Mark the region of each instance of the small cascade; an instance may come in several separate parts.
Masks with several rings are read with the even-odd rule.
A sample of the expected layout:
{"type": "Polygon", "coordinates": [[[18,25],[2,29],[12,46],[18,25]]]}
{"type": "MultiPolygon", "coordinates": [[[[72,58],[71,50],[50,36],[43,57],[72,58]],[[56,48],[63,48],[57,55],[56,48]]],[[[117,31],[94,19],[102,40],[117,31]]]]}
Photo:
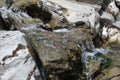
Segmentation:
{"type": "Polygon", "coordinates": [[[94,74],[97,69],[98,66],[99,69],[100,64],[102,64],[106,66],[110,64],[106,64],[109,63],[109,59],[105,56],[109,51],[109,48],[103,49],[105,48],[96,48],[94,49],[90,52],[91,51],[86,51],[82,53],[82,63],[84,64],[84,68],[83,73],[86,77],[86,80],[92,80],[92,78],[94,74]],[[97,63],[99,65],[96,67],[97,63]]]}
{"type": "Polygon", "coordinates": [[[0,14],[1,12],[0,17],[1,15],[1,20],[0,20],[2,23],[1,27],[2,26],[5,30],[16,30],[14,29],[20,30],[22,28],[27,26],[28,24],[27,23],[31,24],[30,23],[30,19],[31,20],[33,19],[26,13],[21,11],[21,10],[13,8],[11,9],[6,9],[5,7],[1,7],[0,10],[0,14]]]}
{"type": "MultiPolygon", "coordinates": [[[[32,0],[17,0],[8,8],[4,7],[6,6],[4,0],[0,0],[0,39],[1,45],[4,44],[4,46],[0,46],[0,51],[1,58],[0,69],[0,80],[9,80],[9,79],[16,80],[20,77],[21,80],[25,80],[25,78],[28,80],[32,80],[32,78],[40,78],[43,80],[107,80],[119,78],[120,74],[120,25],[119,27],[120,21],[120,10],[119,12],[120,7],[119,0],[90,0],[32,0]],[[5,76],[5,79],[2,78],[1,76],[5,76]],[[26,44],[24,44],[25,38],[26,40],[26,44]],[[10,66],[6,65],[10,62],[10,66]],[[20,74],[15,72],[20,71],[20,74]],[[12,74],[8,74],[9,73],[10,70],[12,74]],[[37,76],[35,70],[39,75],[37,76]],[[24,76],[24,74],[28,75],[25,77],[24,76]],[[5,5],[1,5],[2,2],[5,5]],[[22,68],[21,66],[25,67],[27,68],[22,68]],[[16,64],[19,62],[21,64],[16,64]],[[5,69],[2,68],[5,66],[5,69]],[[30,63],[31,61],[32,59],[32,63],[30,63]],[[29,68],[30,66],[30,70],[28,70],[29,68]]],[[[36,79],[37,80],[41,79],[36,79]]]]}
{"type": "Polygon", "coordinates": [[[65,28],[63,28],[61,29],[54,30],[52,31],[58,33],[61,32],[69,32],[71,31],[65,28]]]}

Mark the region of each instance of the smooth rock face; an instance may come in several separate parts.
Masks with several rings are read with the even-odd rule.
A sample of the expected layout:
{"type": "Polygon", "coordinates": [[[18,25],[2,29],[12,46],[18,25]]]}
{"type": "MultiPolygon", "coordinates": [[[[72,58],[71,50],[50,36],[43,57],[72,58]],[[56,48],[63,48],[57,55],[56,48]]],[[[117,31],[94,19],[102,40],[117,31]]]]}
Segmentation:
{"type": "Polygon", "coordinates": [[[118,29],[120,29],[120,21],[117,21],[113,23],[113,27],[114,26],[118,29]]]}
{"type": "Polygon", "coordinates": [[[83,67],[82,68],[81,57],[81,53],[84,51],[88,50],[92,50],[93,46],[90,35],[86,34],[89,33],[84,29],[78,28],[69,32],[63,33],[45,32],[35,31],[28,31],[27,35],[28,37],[28,38],[39,54],[39,58],[40,58],[46,71],[47,77],[48,79],[53,80],[64,80],[77,79],[81,79],[82,73],[83,67]]]}
{"type": "Polygon", "coordinates": [[[95,8],[89,5],[85,5],[77,3],[72,3],[71,1],[63,0],[59,1],[59,0],[52,1],[54,0],[47,0],[58,5],[66,9],[67,9],[66,13],[64,14],[68,21],[71,23],[83,20],[87,19],[90,15],[95,14],[96,16],[95,12],[95,8]]]}
{"type": "Polygon", "coordinates": [[[99,16],[98,12],[100,9],[101,8],[97,6],[99,5],[94,6],[89,4],[81,3],[74,2],[66,0],[60,0],[62,1],[56,0],[47,0],[50,2],[58,5],[65,9],[65,11],[64,9],[62,15],[64,15],[69,24],[71,24],[75,23],[79,21],[82,21],[86,23],[90,28],[94,29],[96,33],[94,34],[98,33],[100,27],[99,20],[100,16],[99,16]]]}
{"type": "Polygon", "coordinates": [[[109,13],[105,12],[103,12],[103,14],[99,17],[102,19],[106,19],[111,21],[112,22],[116,21],[115,20],[113,15],[109,13]]]}
{"type": "Polygon", "coordinates": [[[36,80],[35,76],[38,76],[38,74],[36,74],[38,70],[33,59],[32,58],[30,52],[28,51],[27,44],[24,38],[25,35],[22,33],[18,31],[0,31],[0,56],[1,54],[0,59],[0,79],[3,80],[36,80]]]}
{"type": "Polygon", "coordinates": [[[116,17],[116,21],[120,21],[120,15],[119,13],[116,17]]]}

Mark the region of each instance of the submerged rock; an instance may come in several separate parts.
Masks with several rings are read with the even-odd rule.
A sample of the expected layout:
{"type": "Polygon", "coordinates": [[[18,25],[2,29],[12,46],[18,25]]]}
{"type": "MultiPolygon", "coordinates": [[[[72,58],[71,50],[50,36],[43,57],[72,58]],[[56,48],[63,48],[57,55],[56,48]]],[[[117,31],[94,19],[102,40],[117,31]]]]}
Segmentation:
{"type": "Polygon", "coordinates": [[[25,35],[22,33],[18,31],[0,31],[0,56],[1,54],[0,59],[0,79],[5,80],[40,80],[40,75],[38,71],[38,69],[34,61],[31,56],[31,54],[28,49],[27,46],[27,44],[24,38],[25,35]],[[39,79],[35,79],[38,77],[39,75],[39,79]]]}

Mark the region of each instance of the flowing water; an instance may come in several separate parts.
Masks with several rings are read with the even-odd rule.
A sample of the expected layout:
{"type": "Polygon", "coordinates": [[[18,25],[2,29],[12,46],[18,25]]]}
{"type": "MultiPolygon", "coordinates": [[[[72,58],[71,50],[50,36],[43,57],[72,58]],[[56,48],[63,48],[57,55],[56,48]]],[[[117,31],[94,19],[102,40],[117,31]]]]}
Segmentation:
{"type": "Polygon", "coordinates": [[[92,65],[92,61],[96,61],[104,64],[107,64],[109,60],[107,60],[109,59],[105,57],[106,53],[107,55],[109,51],[109,48],[103,49],[105,48],[96,48],[94,49],[90,52],[86,51],[82,53],[82,62],[84,65],[84,72],[83,73],[85,74],[86,78],[86,80],[92,80],[92,77],[94,72],[90,71],[91,67],[95,67],[93,66],[96,64],[98,63],[93,64],[92,65]]]}
{"type": "MultiPolygon", "coordinates": [[[[99,65],[102,64],[106,66],[110,65],[108,64],[110,60],[108,57],[105,56],[109,53],[109,47],[105,48],[95,48],[93,44],[94,43],[89,42],[91,41],[85,41],[88,43],[79,42],[81,43],[77,46],[81,49],[82,49],[82,53],[81,57],[83,65],[83,74],[85,75],[86,79],[87,80],[92,80],[94,74],[98,69],[97,67],[101,66],[99,65]],[[99,64],[98,65],[96,68],[95,64],[99,64]],[[96,70],[95,71],[93,70],[94,66],[96,70]]],[[[21,12],[17,13],[17,14],[11,11],[12,10],[7,10],[4,6],[3,8],[0,8],[1,11],[3,15],[2,16],[3,18],[7,18],[8,16],[6,15],[10,14],[11,16],[15,16],[14,15],[19,17],[21,20],[25,18],[26,18],[30,19],[31,17],[26,14],[27,13],[21,12]]],[[[69,32],[71,31],[65,28],[61,28],[63,29],[54,30],[52,31],[58,33],[63,32],[61,33],[69,32]]],[[[28,28],[22,28],[21,31],[22,29],[28,31],[26,30],[37,29],[36,24],[30,24],[28,28]]],[[[43,72],[45,71],[42,71],[42,66],[39,67],[39,64],[41,63],[42,65],[42,62],[38,62],[35,63],[38,64],[39,70],[39,71],[43,72]]],[[[44,73],[43,75],[41,74],[45,80],[44,73]]],[[[44,31],[42,28],[41,31],[44,31]]],[[[35,60],[38,61],[38,60],[39,59],[35,60]]],[[[37,57],[38,59],[38,54],[37,57]]]]}

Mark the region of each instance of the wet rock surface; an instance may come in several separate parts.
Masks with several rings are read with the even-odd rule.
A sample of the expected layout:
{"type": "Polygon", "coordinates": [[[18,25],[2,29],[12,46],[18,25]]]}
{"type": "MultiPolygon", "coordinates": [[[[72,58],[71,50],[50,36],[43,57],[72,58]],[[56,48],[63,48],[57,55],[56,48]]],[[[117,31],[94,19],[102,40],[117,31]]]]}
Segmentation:
{"type": "Polygon", "coordinates": [[[0,7],[0,11],[1,15],[0,14],[1,18],[1,27],[6,30],[20,30],[22,28],[27,27],[32,24],[34,24],[40,22],[41,22],[41,20],[34,18],[32,18],[24,12],[13,12],[12,10],[8,10],[4,7],[2,7],[1,9],[0,7]]]}
{"type": "Polygon", "coordinates": [[[92,45],[91,35],[88,35],[86,30],[79,29],[75,29],[70,32],[62,34],[62,33],[47,32],[33,31],[29,32],[29,34],[27,34],[28,39],[30,39],[30,41],[37,51],[45,69],[46,70],[47,78],[51,80],[59,80],[63,79],[67,80],[72,79],[80,79],[82,75],[81,75],[83,67],[82,68],[81,57],[82,52],[81,47],[85,48],[85,50],[89,49],[90,50],[94,47],[92,45]]]}
{"type": "Polygon", "coordinates": [[[119,80],[120,78],[119,58],[120,50],[119,52],[120,46],[120,11],[119,13],[120,5],[120,0],[14,0],[16,1],[10,0],[1,0],[0,3],[0,53],[1,57],[0,62],[0,80],[58,80],[114,80],[119,80]]]}
{"type": "Polygon", "coordinates": [[[110,50],[108,54],[105,55],[109,58],[110,62],[106,64],[110,64],[108,66],[103,69],[104,70],[99,71],[100,73],[100,75],[99,73],[95,79],[102,80],[100,79],[105,80],[119,80],[120,78],[120,72],[119,74],[120,67],[119,66],[120,62],[119,64],[120,58],[119,60],[120,55],[120,51],[119,48],[120,44],[114,44],[113,46],[113,43],[110,47],[110,50]]]}

